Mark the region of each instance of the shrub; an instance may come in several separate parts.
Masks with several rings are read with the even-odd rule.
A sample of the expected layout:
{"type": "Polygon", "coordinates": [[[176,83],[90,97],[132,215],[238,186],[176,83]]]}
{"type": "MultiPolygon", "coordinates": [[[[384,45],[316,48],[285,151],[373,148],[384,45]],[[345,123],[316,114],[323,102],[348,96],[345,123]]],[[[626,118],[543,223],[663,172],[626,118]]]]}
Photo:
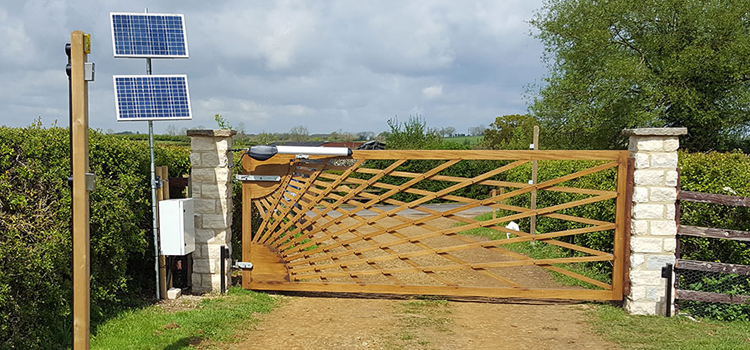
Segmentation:
{"type": "MultiPolygon", "coordinates": [[[[45,129],[37,123],[25,128],[0,127],[0,233],[0,312],[0,337],[5,347],[30,349],[66,347],[70,345],[72,280],[71,269],[72,252],[70,222],[71,218],[71,193],[67,180],[70,170],[69,135],[67,129],[56,127],[45,129]]],[[[91,130],[90,135],[90,168],[97,176],[97,186],[90,199],[91,315],[93,325],[121,307],[137,303],[144,292],[153,291],[153,255],[151,224],[148,145],[91,130]]],[[[155,152],[157,164],[169,166],[173,175],[189,169],[189,149],[157,145],[155,152]]]]}

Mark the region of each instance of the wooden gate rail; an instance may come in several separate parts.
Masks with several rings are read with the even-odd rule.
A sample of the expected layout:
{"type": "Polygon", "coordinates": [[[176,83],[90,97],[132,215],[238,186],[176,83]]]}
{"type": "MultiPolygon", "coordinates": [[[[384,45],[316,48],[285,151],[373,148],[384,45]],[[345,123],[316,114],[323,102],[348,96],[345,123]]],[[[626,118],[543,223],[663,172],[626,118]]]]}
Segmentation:
{"type": "MultiPolygon", "coordinates": [[[[678,225],[677,237],[678,243],[677,247],[675,269],[706,272],[711,273],[732,274],[750,276],[750,266],[746,265],[700,261],[680,259],[679,236],[697,237],[750,242],[750,231],[733,230],[718,228],[711,228],[683,225],[678,225]]],[[[688,290],[679,288],[679,278],[674,280],[674,286],[676,294],[676,299],[680,300],[719,303],[744,304],[750,303],[750,296],[688,290]]],[[[678,190],[677,200],[684,201],[744,207],[750,207],[750,198],[744,197],[678,190]]],[[[676,209],[676,214],[679,222],[680,211],[676,209]]]]}
{"type": "Polygon", "coordinates": [[[350,158],[331,158],[312,156],[307,159],[277,156],[263,163],[246,157],[242,160],[245,174],[281,176],[277,183],[243,182],[243,260],[253,262],[254,270],[243,272],[243,287],[262,290],[386,293],[493,297],[550,298],[600,300],[622,300],[625,242],[626,187],[628,151],[355,151],[350,158]],[[601,161],[582,170],[535,184],[511,182],[498,177],[533,160],[572,160],[601,161]],[[553,232],[533,233],[508,229],[502,225],[510,221],[539,216],[588,226],[553,232]],[[539,191],[576,194],[572,199],[547,207],[533,209],[507,204],[507,200],[539,191]],[[612,199],[615,203],[615,223],[565,214],[558,211],[612,199]],[[535,269],[551,271],[588,283],[592,289],[566,287],[534,286],[524,275],[537,273],[535,269]],[[604,252],[558,240],[563,237],[613,230],[614,252],[604,252]],[[610,284],[564,269],[565,264],[609,261],[614,265],[610,284]],[[617,175],[614,191],[574,187],[563,183],[613,168],[617,175]],[[500,166],[472,177],[445,175],[445,171],[465,160],[507,161],[500,166]],[[512,244],[550,244],[571,253],[567,257],[536,259],[513,251],[512,244]],[[479,199],[462,196],[459,191],[471,186],[504,187],[513,190],[479,199]],[[478,208],[508,211],[507,215],[483,221],[475,220],[469,211],[478,208]],[[478,238],[464,233],[478,228],[505,234],[506,238],[478,238]],[[437,161],[422,173],[408,170],[408,162],[416,160],[437,161]],[[417,187],[424,180],[445,183],[439,190],[431,191],[417,187]],[[262,221],[254,233],[250,224],[253,207],[260,212],[262,221]],[[375,168],[369,161],[392,160],[375,168]],[[387,183],[386,178],[405,180],[399,184],[387,183]],[[398,198],[401,193],[413,197],[406,201],[398,198]],[[441,206],[429,204],[436,200],[449,203],[441,206]]]}

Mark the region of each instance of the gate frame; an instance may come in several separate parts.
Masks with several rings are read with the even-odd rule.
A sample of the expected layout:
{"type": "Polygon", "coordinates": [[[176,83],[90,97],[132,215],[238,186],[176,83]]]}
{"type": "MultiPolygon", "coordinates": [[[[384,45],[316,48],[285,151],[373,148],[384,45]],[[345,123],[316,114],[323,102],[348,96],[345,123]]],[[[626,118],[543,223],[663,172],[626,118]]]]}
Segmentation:
{"type": "MultiPolygon", "coordinates": [[[[266,196],[284,184],[290,177],[291,162],[295,159],[290,156],[276,156],[262,163],[247,158],[243,160],[243,174],[282,176],[279,183],[259,182],[242,182],[242,207],[242,253],[243,261],[254,261],[253,271],[243,270],[243,288],[284,291],[331,292],[422,295],[477,296],[504,298],[561,299],[594,300],[622,300],[623,294],[628,292],[626,256],[629,252],[628,245],[631,193],[632,193],[630,164],[628,151],[429,151],[354,151],[354,155],[342,159],[427,159],[446,160],[450,159],[473,160],[609,160],[617,161],[616,201],[612,279],[611,290],[561,290],[440,286],[441,291],[436,291],[436,286],[418,286],[338,284],[319,282],[294,283],[271,277],[281,275],[281,269],[287,270],[279,256],[259,244],[249,244],[252,240],[252,199],[266,196]],[[263,286],[252,283],[252,275],[263,275],[270,281],[263,286]]],[[[331,158],[310,156],[313,158],[331,158]]]]}

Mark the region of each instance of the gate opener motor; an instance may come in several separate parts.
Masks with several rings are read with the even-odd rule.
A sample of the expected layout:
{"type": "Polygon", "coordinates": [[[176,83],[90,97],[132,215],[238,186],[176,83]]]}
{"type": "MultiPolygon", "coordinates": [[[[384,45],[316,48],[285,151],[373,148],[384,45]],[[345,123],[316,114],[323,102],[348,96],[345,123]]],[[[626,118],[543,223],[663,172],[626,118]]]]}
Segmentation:
{"type": "Polygon", "coordinates": [[[352,150],[346,147],[316,147],[294,146],[280,146],[260,145],[258,146],[253,146],[247,149],[247,154],[253,159],[261,161],[267,160],[277,154],[293,154],[299,156],[319,155],[330,156],[352,156],[352,150]]]}

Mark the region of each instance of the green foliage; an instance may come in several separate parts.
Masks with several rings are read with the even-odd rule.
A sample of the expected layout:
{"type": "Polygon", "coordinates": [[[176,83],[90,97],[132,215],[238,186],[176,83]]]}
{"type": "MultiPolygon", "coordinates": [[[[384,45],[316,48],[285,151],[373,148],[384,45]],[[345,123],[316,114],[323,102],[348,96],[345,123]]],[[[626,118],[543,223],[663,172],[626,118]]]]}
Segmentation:
{"type": "Polygon", "coordinates": [[[692,0],[628,1],[549,0],[531,22],[540,32],[536,35],[545,45],[550,73],[530,107],[531,112],[541,121],[543,140],[555,141],[554,148],[613,149],[625,147],[626,141],[620,133],[623,128],[661,126],[686,126],[690,131],[681,144],[688,150],[726,150],[747,145],[750,116],[747,111],[750,106],[750,29],[747,19],[750,14],[750,0],[720,0],[712,1],[692,0]]]}
{"type": "MultiPolygon", "coordinates": [[[[70,320],[72,287],[70,262],[72,258],[70,223],[71,217],[71,193],[67,180],[70,170],[69,135],[67,129],[57,128],[42,129],[40,123],[21,129],[0,128],[0,233],[0,304],[0,339],[6,346],[28,349],[65,347],[70,344],[71,325],[70,320]]],[[[153,251],[151,235],[150,187],[148,183],[149,158],[148,145],[92,130],[90,134],[90,168],[97,176],[97,186],[90,198],[91,314],[94,325],[115,310],[139,302],[139,296],[153,286],[153,251]]],[[[172,176],[189,171],[189,150],[174,146],[156,146],[155,155],[159,165],[169,165],[172,176]]]]}
{"type": "Polygon", "coordinates": [[[506,115],[501,117],[497,117],[495,121],[489,125],[491,127],[485,131],[484,140],[482,144],[486,149],[502,149],[521,150],[528,149],[529,145],[533,139],[533,132],[534,126],[538,124],[534,117],[529,115],[506,115]]]}
{"type": "Polygon", "coordinates": [[[468,149],[468,147],[451,142],[447,142],[434,130],[427,129],[425,120],[418,116],[412,116],[405,122],[400,124],[396,117],[392,118],[387,121],[390,131],[386,135],[386,142],[388,149],[468,149]]]}
{"type": "MultiPolygon", "coordinates": [[[[185,135],[154,135],[154,141],[157,143],[172,143],[177,145],[181,145],[190,146],[190,137],[185,135]]],[[[115,137],[135,141],[143,141],[148,142],[149,136],[148,134],[128,134],[124,135],[114,135],[115,137]]]]}
{"type": "MultiPolygon", "coordinates": [[[[708,154],[679,152],[679,166],[681,170],[681,190],[750,197],[750,157],[739,152],[725,153],[712,152],[708,154]]],[[[750,208],[726,206],[714,204],[687,202],[681,202],[680,207],[681,213],[680,222],[684,225],[721,228],[750,231],[750,208]]],[[[685,237],[681,239],[681,256],[685,259],[730,263],[750,265],[750,245],[745,242],[715,239],[685,237]]]]}
{"type": "Polygon", "coordinates": [[[232,127],[228,122],[223,116],[219,114],[215,114],[214,116],[215,122],[216,120],[217,126],[221,129],[232,129],[232,127]]]}

